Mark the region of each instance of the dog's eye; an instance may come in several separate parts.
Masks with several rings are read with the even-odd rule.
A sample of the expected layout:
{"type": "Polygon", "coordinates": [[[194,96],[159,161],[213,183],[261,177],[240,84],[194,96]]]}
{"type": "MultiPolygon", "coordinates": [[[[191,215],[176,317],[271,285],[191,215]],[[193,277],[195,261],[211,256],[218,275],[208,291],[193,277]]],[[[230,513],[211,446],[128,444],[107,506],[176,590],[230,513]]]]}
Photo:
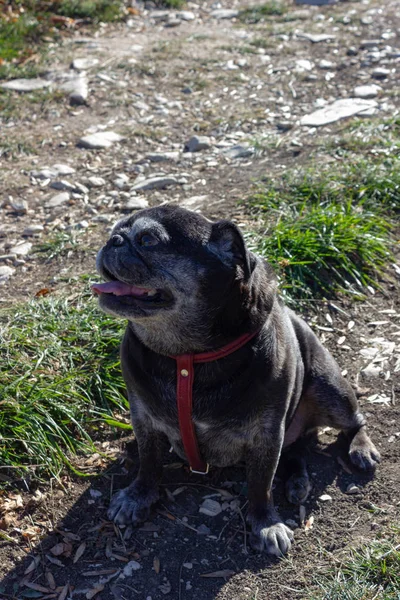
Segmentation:
{"type": "Polygon", "coordinates": [[[139,236],[139,242],[140,246],[147,247],[154,246],[158,244],[158,239],[153,235],[148,233],[144,233],[139,236]]]}

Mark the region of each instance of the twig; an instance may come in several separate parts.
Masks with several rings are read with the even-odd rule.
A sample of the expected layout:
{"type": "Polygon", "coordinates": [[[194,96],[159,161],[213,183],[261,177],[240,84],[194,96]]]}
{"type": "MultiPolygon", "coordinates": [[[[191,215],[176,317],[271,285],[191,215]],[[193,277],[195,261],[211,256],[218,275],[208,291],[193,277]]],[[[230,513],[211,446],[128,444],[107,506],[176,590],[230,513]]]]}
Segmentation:
{"type": "Polygon", "coordinates": [[[243,523],[243,527],[244,549],[245,554],[247,554],[247,542],[246,537],[247,533],[246,526],[246,522],[242,512],[242,510],[243,508],[244,510],[248,503],[248,501],[246,501],[243,506],[242,508],[238,507],[237,508],[243,523]]]}

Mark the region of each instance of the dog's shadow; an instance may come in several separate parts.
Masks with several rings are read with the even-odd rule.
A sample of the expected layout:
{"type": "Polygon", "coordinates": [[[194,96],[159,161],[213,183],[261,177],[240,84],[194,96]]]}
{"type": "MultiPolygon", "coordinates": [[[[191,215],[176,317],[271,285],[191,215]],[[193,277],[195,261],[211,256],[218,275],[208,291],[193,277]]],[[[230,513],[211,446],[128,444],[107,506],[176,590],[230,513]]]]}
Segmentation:
{"type": "MultiPolygon", "coordinates": [[[[120,530],[107,520],[106,511],[111,493],[129,484],[139,467],[136,443],[129,443],[126,464],[118,463],[105,473],[95,478],[66,513],[54,525],[54,531],[42,539],[4,578],[0,584],[0,592],[6,596],[18,598],[57,598],[63,594],[65,599],[79,596],[104,600],[134,598],[158,600],[165,597],[180,600],[210,600],[215,597],[231,576],[246,571],[258,573],[278,560],[250,550],[245,520],[247,487],[244,467],[212,470],[208,476],[191,475],[179,459],[170,456],[164,470],[161,499],[154,509],[150,520],[138,529],[126,528],[120,530]],[[209,516],[198,510],[208,497],[215,501],[216,516],[209,516]]],[[[344,493],[353,482],[362,487],[371,477],[356,475],[346,467],[347,442],[340,436],[322,449],[315,444],[308,449],[307,461],[313,487],[305,506],[306,511],[305,520],[320,506],[320,497],[332,483],[344,493]]],[[[283,474],[279,469],[274,487],[275,502],[283,519],[293,526],[295,520],[301,529],[299,508],[288,503],[284,495],[283,474]]],[[[14,555],[13,542],[3,541],[3,552],[14,555]]],[[[43,518],[47,507],[39,507],[31,520],[43,518]]],[[[53,517],[60,511],[54,509],[54,500],[49,497],[53,517]]]]}

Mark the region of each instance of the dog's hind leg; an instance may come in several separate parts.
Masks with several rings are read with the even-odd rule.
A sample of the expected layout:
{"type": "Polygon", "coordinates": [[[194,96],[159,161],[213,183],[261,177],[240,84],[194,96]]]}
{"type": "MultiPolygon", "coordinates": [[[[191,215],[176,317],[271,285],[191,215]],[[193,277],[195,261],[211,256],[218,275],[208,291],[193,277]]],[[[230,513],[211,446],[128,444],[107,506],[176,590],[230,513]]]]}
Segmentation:
{"type": "Polygon", "coordinates": [[[286,479],[285,488],[286,497],[290,503],[297,505],[303,504],[306,500],[312,487],[309,476],[305,456],[306,446],[312,442],[311,437],[315,437],[314,433],[300,438],[284,451],[281,457],[284,478],[286,479]]]}

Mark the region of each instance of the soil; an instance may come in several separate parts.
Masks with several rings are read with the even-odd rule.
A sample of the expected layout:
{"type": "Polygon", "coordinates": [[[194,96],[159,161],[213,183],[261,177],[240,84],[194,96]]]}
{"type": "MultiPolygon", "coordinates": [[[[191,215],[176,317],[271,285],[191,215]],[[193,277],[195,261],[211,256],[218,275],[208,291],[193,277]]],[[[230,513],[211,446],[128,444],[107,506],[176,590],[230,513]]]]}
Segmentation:
{"type": "MultiPolygon", "coordinates": [[[[381,59],[376,65],[360,41],[379,40],[378,47],[399,46],[400,17],[397,2],[347,2],[321,7],[287,5],[287,14],[258,24],[244,24],[232,19],[217,20],[210,15],[211,2],[187,6],[197,17],[171,28],[153,9],[132,11],[125,23],[101,28],[97,34],[82,29],[65,35],[64,41],[50,49],[46,69],[66,70],[72,58],[96,55],[101,62],[89,72],[90,95],[86,106],[70,107],[67,99],[50,94],[41,98],[15,95],[13,110],[2,118],[9,149],[1,158],[0,182],[3,189],[0,230],[0,255],[5,255],[31,224],[43,224],[44,231],[34,240],[32,253],[18,262],[3,260],[17,271],[0,290],[1,307],[32,298],[42,287],[61,295],[83,285],[78,276],[94,273],[94,257],[113,222],[125,214],[128,196],[114,185],[117,173],[126,173],[132,183],[142,169],[147,178],[161,172],[183,179],[177,187],[142,193],[151,206],[168,200],[197,208],[211,218],[227,217],[246,227],[252,220],[242,200],[261,177],[278,177],[289,168],[314,160],[335,161],[326,149],[349,124],[345,120],[316,130],[299,126],[298,118],[313,111],[318,97],[330,101],[351,95],[354,86],[375,81],[369,77],[375,67],[388,66],[390,73],[381,84],[380,117],[396,114],[400,103],[397,85],[399,59],[381,59]],[[105,178],[104,186],[82,194],[73,194],[67,204],[53,211],[43,205],[57,191],[30,176],[30,171],[57,163],[69,164],[77,171],[66,179],[86,185],[91,174],[105,178]],[[191,135],[208,135],[214,148],[262,138],[264,147],[250,158],[230,160],[213,150],[188,157],[186,152],[175,162],[149,163],[148,152],[180,151],[191,135]],[[127,139],[102,152],[77,148],[77,140],[93,126],[122,133],[127,139]],[[335,62],[328,70],[313,68],[316,80],[295,69],[298,59],[335,62]],[[334,33],[333,41],[315,44],[296,36],[295,32],[334,33]],[[27,213],[17,214],[8,197],[27,200],[27,213]],[[47,240],[52,243],[53,258],[37,251],[47,240]],[[67,235],[64,249],[54,241],[61,232],[67,235]],[[262,38],[263,55],[250,42],[262,38]],[[277,125],[290,120],[291,128],[284,132],[277,125]],[[31,154],[20,152],[23,143],[31,154]],[[238,69],[226,68],[230,60],[238,69]]],[[[249,549],[243,518],[247,507],[244,468],[213,470],[205,477],[191,475],[174,456],[166,457],[162,499],[143,528],[119,530],[105,518],[111,493],[129,483],[139,467],[135,445],[130,439],[104,438],[95,457],[80,457],[76,466],[91,469],[92,476],[85,479],[66,474],[60,481],[5,488],[1,500],[17,503],[6,524],[0,520],[0,540],[6,534],[0,545],[0,597],[86,597],[106,600],[130,598],[188,600],[297,600],[310,598],[320,573],[345,561],[348,549],[389,533],[399,519],[400,433],[398,397],[400,392],[400,296],[392,270],[382,288],[363,302],[344,300],[317,303],[305,314],[356,389],[373,438],[382,455],[382,463],[373,478],[353,472],[346,459],[346,443],[331,430],[321,433],[318,445],[310,448],[308,460],[313,487],[303,515],[284,498],[282,473],[275,480],[275,501],[284,520],[296,521],[294,545],[287,558],[276,561],[249,549]],[[361,351],[377,347],[376,363],[382,366],[381,375],[365,380],[359,373],[370,362],[361,351]],[[216,518],[198,513],[201,502],[210,495],[225,507],[216,518]],[[130,561],[137,570],[120,577],[130,561]],[[345,493],[352,482],[359,487],[355,494],[345,493]],[[209,533],[198,534],[198,526],[207,526],[209,533]]]]}

